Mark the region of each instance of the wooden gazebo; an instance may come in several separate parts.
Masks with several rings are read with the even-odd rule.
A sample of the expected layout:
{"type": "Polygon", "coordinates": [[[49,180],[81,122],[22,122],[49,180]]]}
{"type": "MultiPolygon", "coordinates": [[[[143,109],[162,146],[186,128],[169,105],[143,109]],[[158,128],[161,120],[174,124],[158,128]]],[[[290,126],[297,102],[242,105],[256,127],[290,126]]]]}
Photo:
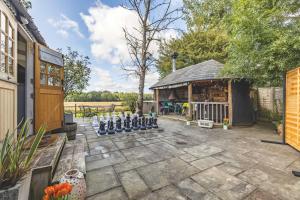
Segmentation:
{"type": "Polygon", "coordinates": [[[250,84],[247,80],[239,79],[235,80],[221,76],[221,71],[224,66],[223,64],[214,60],[210,60],[201,63],[177,70],[171,73],[157,83],[153,85],[150,89],[154,90],[154,94],[156,105],[156,111],[161,114],[161,109],[167,101],[170,105],[188,105],[188,112],[183,114],[190,116],[194,120],[207,120],[214,121],[215,124],[222,124],[225,117],[226,119],[227,117],[232,125],[245,124],[251,124],[254,119],[254,115],[253,108],[250,97],[250,84]]]}

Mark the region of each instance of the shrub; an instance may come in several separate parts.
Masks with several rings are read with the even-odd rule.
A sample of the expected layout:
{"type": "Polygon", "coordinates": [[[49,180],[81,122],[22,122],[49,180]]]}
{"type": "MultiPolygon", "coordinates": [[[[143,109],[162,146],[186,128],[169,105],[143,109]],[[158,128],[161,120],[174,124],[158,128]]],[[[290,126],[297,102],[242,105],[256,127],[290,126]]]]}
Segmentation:
{"type": "Polygon", "coordinates": [[[4,141],[1,145],[0,154],[0,188],[8,188],[14,186],[26,173],[29,170],[31,162],[39,145],[42,138],[45,132],[44,125],[39,129],[29,150],[30,151],[25,151],[24,149],[29,130],[29,121],[26,121],[23,125],[17,137],[15,137],[16,129],[11,132],[7,131],[4,141]]]}

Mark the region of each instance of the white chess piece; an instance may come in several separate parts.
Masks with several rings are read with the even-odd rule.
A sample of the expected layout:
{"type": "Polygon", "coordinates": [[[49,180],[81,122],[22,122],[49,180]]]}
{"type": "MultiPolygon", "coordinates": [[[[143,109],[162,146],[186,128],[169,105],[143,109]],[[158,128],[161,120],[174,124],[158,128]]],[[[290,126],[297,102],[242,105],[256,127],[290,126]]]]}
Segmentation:
{"type": "Polygon", "coordinates": [[[92,125],[94,127],[98,127],[99,126],[98,117],[99,116],[93,116],[93,120],[92,125]]]}

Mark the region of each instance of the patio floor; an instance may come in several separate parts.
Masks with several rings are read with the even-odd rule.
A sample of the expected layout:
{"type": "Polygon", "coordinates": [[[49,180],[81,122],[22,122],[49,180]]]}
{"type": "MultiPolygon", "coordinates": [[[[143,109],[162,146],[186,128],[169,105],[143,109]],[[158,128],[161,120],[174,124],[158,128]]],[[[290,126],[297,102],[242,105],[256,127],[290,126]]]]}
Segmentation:
{"type": "Polygon", "coordinates": [[[259,139],[279,140],[279,137],[266,127],[258,125],[246,128],[236,128],[226,131],[219,129],[204,129],[194,126],[185,126],[183,122],[164,119],[159,119],[159,125],[165,129],[153,130],[144,132],[97,137],[94,128],[87,124],[79,126],[79,133],[84,134],[86,138],[85,152],[86,150],[87,186],[88,200],[96,199],[111,200],[141,199],[154,200],[163,200],[170,199],[175,200],[228,199],[232,200],[237,199],[258,199],[262,200],[281,199],[295,200],[300,198],[300,178],[295,177],[291,174],[291,170],[300,170],[300,153],[286,145],[280,145],[261,143],[259,139]]]}

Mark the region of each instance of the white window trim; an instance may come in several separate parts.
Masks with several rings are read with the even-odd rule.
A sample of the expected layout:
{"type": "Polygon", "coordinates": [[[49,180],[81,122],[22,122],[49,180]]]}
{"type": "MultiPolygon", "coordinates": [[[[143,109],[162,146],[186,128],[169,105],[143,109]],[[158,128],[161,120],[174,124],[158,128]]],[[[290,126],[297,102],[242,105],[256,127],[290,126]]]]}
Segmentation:
{"type": "Polygon", "coordinates": [[[3,1],[0,1],[0,11],[2,11],[5,15],[6,13],[7,18],[11,25],[14,30],[14,45],[13,49],[14,61],[14,74],[13,76],[8,73],[0,72],[0,80],[3,80],[8,82],[17,83],[17,39],[18,25],[17,21],[15,17],[10,10],[3,1]]]}

